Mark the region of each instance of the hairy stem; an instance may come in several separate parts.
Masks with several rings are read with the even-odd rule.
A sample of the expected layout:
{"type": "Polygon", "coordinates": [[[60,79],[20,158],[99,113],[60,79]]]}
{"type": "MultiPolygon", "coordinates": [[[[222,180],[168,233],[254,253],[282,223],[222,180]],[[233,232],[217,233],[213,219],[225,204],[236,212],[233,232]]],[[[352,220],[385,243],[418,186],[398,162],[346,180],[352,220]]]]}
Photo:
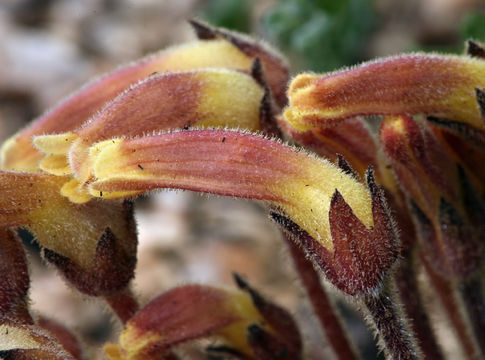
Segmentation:
{"type": "Polygon", "coordinates": [[[105,300],[115,313],[123,324],[126,324],[128,320],[130,320],[139,309],[139,305],[137,301],[129,288],[127,288],[119,292],[104,296],[105,300]]]}
{"type": "Polygon", "coordinates": [[[375,328],[379,337],[379,346],[384,352],[387,360],[413,360],[422,358],[420,349],[418,347],[411,331],[398,304],[393,300],[394,295],[390,288],[390,284],[389,279],[386,279],[383,288],[377,295],[365,297],[363,300],[368,310],[372,324],[375,328]]]}
{"type": "Polygon", "coordinates": [[[435,337],[420,295],[417,280],[417,275],[415,267],[414,251],[410,249],[407,254],[403,254],[403,259],[400,264],[395,273],[394,278],[395,283],[398,290],[399,298],[403,305],[403,309],[411,323],[412,328],[423,353],[425,359],[430,360],[439,360],[444,359],[443,355],[435,337]]]}
{"type": "Polygon", "coordinates": [[[283,236],[289,248],[296,269],[317,317],[336,356],[340,360],[357,360],[359,358],[346,333],[337,314],[320,281],[320,277],[314,268],[310,260],[306,258],[304,253],[292,239],[284,233],[283,236]]]}
{"type": "Polygon", "coordinates": [[[483,356],[485,353],[485,304],[483,291],[482,280],[479,276],[473,276],[472,279],[468,279],[460,283],[460,291],[462,295],[466,311],[476,339],[483,356]]]}
{"type": "Polygon", "coordinates": [[[474,343],[468,327],[464,319],[458,303],[457,304],[456,292],[451,282],[443,277],[435,271],[422,255],[421,259],[431,283],[441,302],[445,310],[457,337],[468,359],[477,359],[478,349],[474,343]]]}

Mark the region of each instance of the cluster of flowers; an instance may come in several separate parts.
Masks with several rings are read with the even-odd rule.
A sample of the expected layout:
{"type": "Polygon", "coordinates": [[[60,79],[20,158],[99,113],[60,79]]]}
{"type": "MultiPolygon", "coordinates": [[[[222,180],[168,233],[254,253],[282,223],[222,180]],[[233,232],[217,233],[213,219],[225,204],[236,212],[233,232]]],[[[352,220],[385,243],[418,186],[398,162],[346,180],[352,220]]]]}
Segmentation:
{"type": "Polygon", "coordinates": [[[469,40],[466,56],[412,54],[386,58],[328,74],[300,74],[289,83],[289,70],[282,56],[259,41],[193,21],[198,41],[176,46],[123,67],[93,81],[7,141],[1,149],[0,196],[0,357],[7,359],[80,359],[81,351],[69,331],[45,319],[33,319],[28,310],[29,279],[24,251],[15,231],[19,227],[28,228],[42,247],[44,260],[55,266],[69,284],[84,294],[104,298],[125,325],[118,343],[104,346],[109,359],[178,359],[177,349],[193,339],[218,337],[222,345],[206,350],[242,359],[304,359],[304,342],[290,313],[269,301],[239,276],[235,276],[237,290],[190,284],[166,291],[141,309],[128,288],[136,263],[137,238],[131,198],[154,189],[172,188],[264,201],[269,215],[280,228],[305,288],[339,359],[358,359],[327,302],[319,280],[319,272],[336,288],[362,304],[389,359],[443,358],[422,304],[416,277],[416,263],[421,264],[448,314],[467,356],[478,359],[485,354],[485,313],[482,284],[485,219],[485,48],[469,40]],[[301,149],[288,144],[287,140],[299,144],[301,149]]]}

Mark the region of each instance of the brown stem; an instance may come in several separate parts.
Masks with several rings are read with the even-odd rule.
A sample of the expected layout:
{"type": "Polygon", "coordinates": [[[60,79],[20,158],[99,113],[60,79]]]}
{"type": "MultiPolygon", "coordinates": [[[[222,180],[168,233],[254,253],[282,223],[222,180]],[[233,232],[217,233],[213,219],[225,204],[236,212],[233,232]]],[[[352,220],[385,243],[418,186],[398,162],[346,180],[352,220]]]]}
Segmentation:
{"type": "Polygon", "coordinates": [[[408,326],[401,311],[398,304],[394,301],[392,292],[390,288],[389,280],[387,279],[382,289],[377,295],[365,297],[363,300],[369,312],[372,323],[376,330],[379,337],[379,345],[386,355],[386,359],[391,360],[413,360],[422,358],[421,352],[417,345],[413,335],[408,326]]]}
{"type": "Polygon", "coordinates": [[[476,339],[482,353],[482,355],[485,354],[485,303],[483,294],[482,279],[477,276],[473,276],[473,277],[460,283],[460,291],[462,295],[465,308],[467,314],[476,339]]]}
{"type": "Polygon", "coordinates": [[[476,359],[478,351],[473,341],[467,325],[464,321],[456,297],[456,293],[452,284],[449,280],[443,277],[435,271],[425,258],[421,255],[421,259],[425,269],[434,289],[438,296],[447,314],[452,326],[455,330],[455,334],[459,340],[468,359],[476,359]]]}
{"type": "Polygon", "coordinates": [[[398,292],[399,297],[405,311],[407,318],[411,320],[411,325],[426,360],[439,360],[444,359],[443,355],[435,337],[422,301],[419,290],[417,280],[417,275],[414,264],[414,252],[410,250],[405,253],[394,275],[394,279],[398,292]]]}
{"type": "Polygon", "coordinates": [[[127,288],[122,291],[108,295],[105,295],[104,297],[106,301],[121,321],[124,324],[133,317],[135,313],[139,310],[139,305],[137,301],[129,288],[127,288]]]}
{"type": "Polygon", "coordinates": [[[332,305],[320,281],[320,277],[309,260],[305,256],[303,252],[287,235],[282,234],[290,250],[291,255],[300,279],[305,289],[311,303],[314,311],[326,335],[328,340],[334,351],[338,359],[343,360],[355,360],[359,359],[341,323],[339,318],[336,314],[332,305]]]}

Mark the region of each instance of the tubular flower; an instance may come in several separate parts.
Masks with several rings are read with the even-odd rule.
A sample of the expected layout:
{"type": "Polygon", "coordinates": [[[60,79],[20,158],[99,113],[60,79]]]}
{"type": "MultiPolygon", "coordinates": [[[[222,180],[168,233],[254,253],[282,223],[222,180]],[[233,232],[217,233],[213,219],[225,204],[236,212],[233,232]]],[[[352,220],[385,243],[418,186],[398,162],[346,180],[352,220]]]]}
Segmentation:
{"type": "Polygon", "coordinates": [[[472,125],[478,128],[484,128],[484,113],[485,63],[484,59],[467,56],[437,55],[427,55],[418,53],[387,58],[362,64],[356,67],[322,75],[312,74],[303,74],[296,77],[289,86],[289,106],[284,113],[285,120],[297,131],[306,131],[316,127],[329,126],[341,120],[359,115],[378,115],[423,114],[472,125]]]}
{"type": "Polygon", "coordinates": [[[383,275],[393,264],[399,251],[399,243],[381,191],[374,182],[373,176],[369,175],[369,191],[352,176],[327,162],[285,145],[256,135],[224,130],[194,130],[163,134],[135,139],[115,139],[96,144],[90,149],[94,178],[87,186],[93,196],[105,198],[120,198],[129,193],[162,188],[185,189],[222,195],[263,200],[270,204],[278,214],[288,218],[314,241],[314,248],[322,249],[314,253],[323,269],[331,269],[336,272],[329,277],[338,287],[350,293],[357,293],[371,291],[377,288],[383,275]],[[380,256],[378,271],[366,262],[374,251],[380,256]],[[355,271],[355,281],[348,283],[345,276],[347,271],[355,271]],[[362,253],[355,257],[353,248],[359,240],[362,253]],[[353,264],[353,270],[349,270],[346,261],[351,263],[355,260],[358,264],[353,264]],[[341,263],[347,255],[348,259],[341,263]]]}
{"type": "MultiPolygon", "coordinates": [[[[380,133],[381,142],[402,187],[412,204],[413,213],[420,237],[424,240],[422,246],[429,250],[425,252],[441,273],[457,275],[459,279],[475,272],[481,263],[484,249],[482,239],[484,232],[483,221],[485,208],[480,195],[484,189],[474,187],[473,174],[464,163],[460,161],[460,157],[449,152],[448,148],[435,134],[447,136],[437,129],[433,132],[428,123],[420,125],[408,116],[386,117],[381,124],[380,133]]],[[[457,141],[457,138],[449,137],[447,139],[457,141]]]]}
{"type": "Polygon", "coordinates": [[[63,186],[60,192],[74,202],[81,203],[89,201],[90,197],[81,185],[91,178],[90,170],[89,147],[94,143],[120,136],[131,137],[157,132],[192,127],[239,127],[252,130],[260,130],[260,109],[264,93],[262,88],[251,76],[238,72],[226,70],[200,70],[196,71],[155,75],[135,85],[119,96],[79,129],[69,133],[35,137],[34,144],[47,155],[39,163],[41,169],[56,175],[71,175],[75,177],[63,186]]]}
{"type": "Polygon", "coordinates": [[[411,220],[409,216],[406,201],[382,151],[376,141],[369,126],[365,122],[361,117],[346,119],[331,127],[316,127],[304,132],[298,132],[279,116],[278,122],[288,136],[297,143],[338,165],[358,179],[364,179],[370,164],[375,172],[376,181],[382,186],[390,206],[395,214],[401,233],[401,241],[404,249],[409,247],[413,241],[414,235],[411,220]]]}
{"type": "Polygon", "coordinates": [[[247,359],[264,359],[269,358],[258,355],[265,351],[270,353],[271,359],[277,358],[279,353],[284,353],[286,358],[297,359],[301,357],[302,346],[298,328],[289,313],[280,307],[268,302],[244,281],[237,277],[241,290],[226,289],[199,285],[188,285],[173,289],[155,298],[134,316],[126,325],[119,338],[119,345],[110,344],[105,346],[105,351],[110,360],[141,360],[158,359],[173,349],[189,341],[204,337],[217,337],[223,340],[223,346],[210,348],[214,351],[229,351],[233,354],[238,354],[247,359]]]}
{"type": "MultiPolygon", "coordinates": [[[[38,163],[43,155],[31,144],[31,138],[37,135],[65,133],[77,129],[100,110],[109,102],[131,86],[153,74],[177,71],[184,71],[207,68],[221,68],[232,69],[250,72],[256,57],[260,59],[272,92],[279,95],[279,99],[285,99],[285,90],[289,75],[286,64],[282,57],[267,46],[250,39],[231,32],[213,29],[201,23],[193,22],[193,26],[201,40],[186,44],[175,46],[122,67],[95,80],[88,84],[10,139],[3,146],[1,152],[1,168],[10,170],[31,171],[38,171],[38,163]]],[[[279,101],[284,105],[283,100],[279,101]]]]}
{"type": "MultiPolygon", "coordinates": [[[[131,212],[126,205],[116,201],[104,202],[93,200],[81,185],[91,180],[89,150],[91,144],[117,136],[124,137],[142,136],[148,133],[192,127],[242,127],[253,131],[262,129],[261,125],[271,117],[271,94],[263,83],[261,66],[264,62],[256,60],[227,39],[202,40],[172,48],[119,69],[89,84],[6,142],[1,149],[0,191],[0,225],[5,226],[23,226],[32,231],[44,250],[45,258],[56,265],[77,288],[92,295],[118,290],[124,286],[132,276],[135,263],[136,231],[131,212]],[[98,275],[99,271],[111,275],[116,282],[102,281],[98,275]],[[225,66],[238,70],[220,69],[207,69],[208,66],[225,66]],[[38,149],[30,142],[36,134],[35,143],[38,149]]],[[[252,49],[259,49],[258,44],[252,43],[252,49]]],[[[240,47],[246,43],[239,41],[240,47]]],[[[260,55],[266,50],[261,48],[260,55]]]]}
{"type": "Polygon", "coordinates": [[[178,188],[224,195],[255,199],[268,201],[278,207],[302,226],[325,247],[332,250],[333,246],[331,238],[328,213],[332,194],[338,189],[367,228],[374,226],[370,205],[370,196],[365,187],[351,177],[329,163],[277,142],[255,135],[223,130],[195,130],[170,133],[136,139],[115,139],[96,144],[90,149],[93,167],[94,181],[88,185],[92,195],[105,198],[115,198],[124,197],[126,192],[150,190],[160,188],[178,188]]]}

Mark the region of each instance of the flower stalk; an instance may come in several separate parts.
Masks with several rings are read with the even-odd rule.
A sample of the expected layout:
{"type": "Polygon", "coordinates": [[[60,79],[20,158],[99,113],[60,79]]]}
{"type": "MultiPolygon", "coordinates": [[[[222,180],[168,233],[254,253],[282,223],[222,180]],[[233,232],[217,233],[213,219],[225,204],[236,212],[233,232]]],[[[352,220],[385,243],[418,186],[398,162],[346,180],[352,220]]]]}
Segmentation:
{"type": "Polygon", "coordinates": [[[416,255],[417,249],[413,249],[403,256],[394,274],[394,282],[398,295],[403,307],[402,311],[406,313],[407,317],[410,321],[410,325],[415,335],[416,340],[423,353],[425,359],[434,360],[444,359],[442,351],[437,343],[435,331],[431,326],[429,317],[424,306],[423,300],[418,287],[418,279],[416,259],[416,255]]]}
{"type": "Polygon", "coordinates": [[[136,313],[140,308],[137,300],[132,292],[129,288],[125,288],[125,289],[119,292],[111,294],[104,295],[104,299],[120,320],[122,324],[126,324],[136,313]]]}
{"type": "Polygon", "coordinates": [[[395,294],[388,280],[384,282],[384,286],[377,296],[369,296],[363,299],[363,301],[369,313],[370,321],[379,335],[379,346],[384,350],[387,359],[392,360],[404,359],[407,360],[422,359],[422,355],[410,327],[402,313],[401,309],[396,300],[395,294]]]}

